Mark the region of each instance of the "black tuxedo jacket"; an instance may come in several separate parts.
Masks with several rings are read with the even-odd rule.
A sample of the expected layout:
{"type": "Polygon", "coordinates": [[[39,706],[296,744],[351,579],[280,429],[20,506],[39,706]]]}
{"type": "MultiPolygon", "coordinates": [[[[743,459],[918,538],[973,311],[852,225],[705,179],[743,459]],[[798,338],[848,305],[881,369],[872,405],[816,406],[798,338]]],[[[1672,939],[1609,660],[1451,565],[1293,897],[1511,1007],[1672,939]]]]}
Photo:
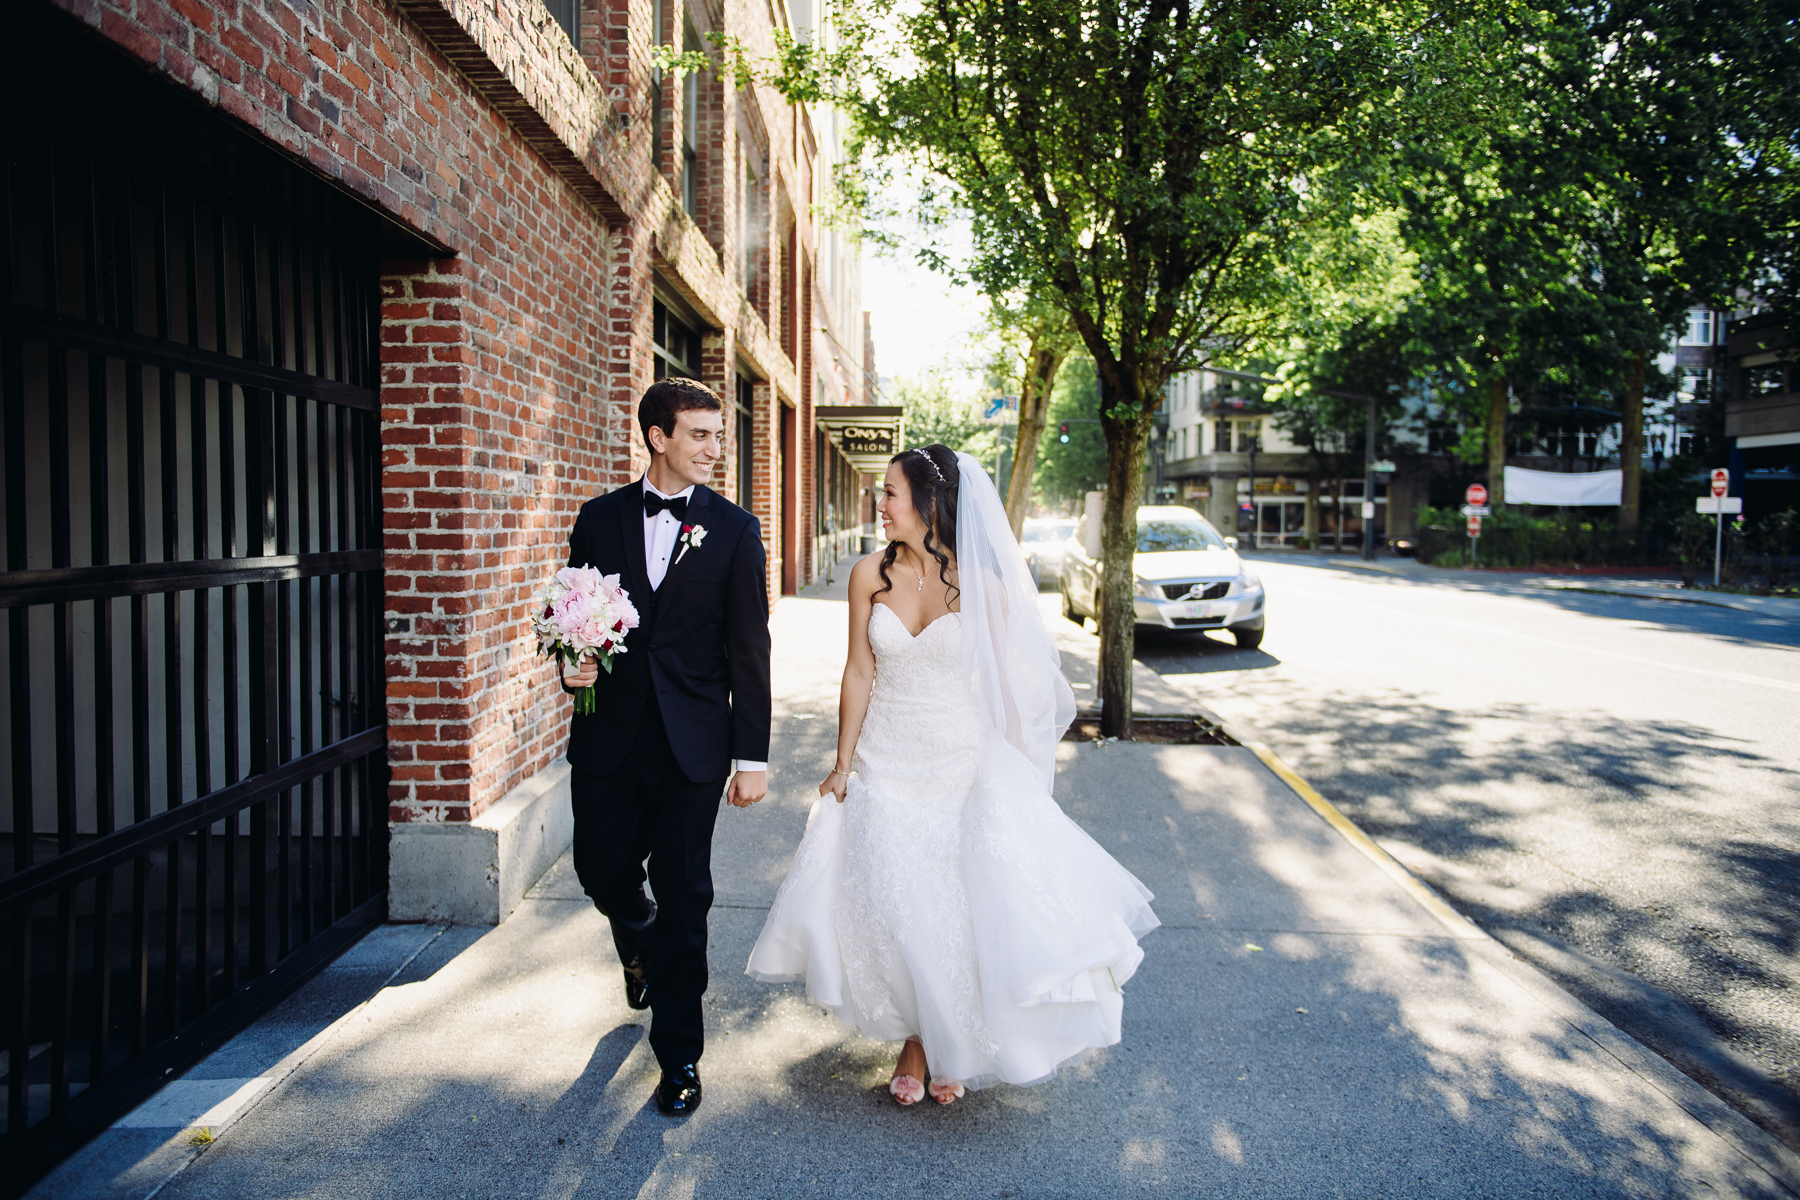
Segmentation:
{"type": "Polygon", "coordinates": [[[770,641],[766,584],[766,560],[757,519],[702,484],[693,489],[683,523],[707,530],[700,546],[677,546],[660,589],[650,588],[644,546],[643,484],[641,480],[584,503],[571,533],[569,564],[618,575],[641,619],[625,640],[626,652],[614,657],[612,672],[600,671],[594,714],[572,716],[567,756],[575,770],[602,774],[616,769],[635,746],[647,705],[657,704],[677,763],[692,782],[726,779],[733,759],[767,761],[771,726],[770,641]]]}

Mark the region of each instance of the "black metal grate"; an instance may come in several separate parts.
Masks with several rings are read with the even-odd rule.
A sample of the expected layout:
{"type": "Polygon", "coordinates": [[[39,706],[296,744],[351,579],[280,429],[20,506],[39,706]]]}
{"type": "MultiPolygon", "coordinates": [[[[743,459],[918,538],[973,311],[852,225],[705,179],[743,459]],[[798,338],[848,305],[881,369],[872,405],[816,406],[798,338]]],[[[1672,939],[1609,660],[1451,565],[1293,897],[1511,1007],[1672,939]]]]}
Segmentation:
{"type": "Polygon", "coordinates": [[[0,658],[7,683],[0,703],[0,1073],[4,1073],[4,1177],[21,1185],[222,1035],[385,913],[386,851],[379,498],[378,261],[372,214],[56,17],[39,15],[0,52],[12,110],[35,118],[5,123],[0,258],[0,510],[0,658]]]}

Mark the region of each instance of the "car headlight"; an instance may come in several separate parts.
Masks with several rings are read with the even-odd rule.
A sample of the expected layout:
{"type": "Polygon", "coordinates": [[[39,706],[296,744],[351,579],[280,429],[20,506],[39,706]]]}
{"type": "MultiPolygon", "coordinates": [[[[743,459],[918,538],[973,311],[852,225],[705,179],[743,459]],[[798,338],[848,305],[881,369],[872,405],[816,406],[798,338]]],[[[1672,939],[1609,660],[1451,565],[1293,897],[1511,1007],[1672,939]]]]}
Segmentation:
{"type": "Polygon", "coordinates": [[[1161,598],[1161,591],[1159,585],[1139,577],[1134,579],[1136,596],[1156,599],[1161,598]]]}
{"type": "Polygon", "coordinates": [[[1245,593],[1262,589],[1262,583],[1259,576],[1253,572],[1246,571],[1241,577],[1242,587],[1245,593]]]}

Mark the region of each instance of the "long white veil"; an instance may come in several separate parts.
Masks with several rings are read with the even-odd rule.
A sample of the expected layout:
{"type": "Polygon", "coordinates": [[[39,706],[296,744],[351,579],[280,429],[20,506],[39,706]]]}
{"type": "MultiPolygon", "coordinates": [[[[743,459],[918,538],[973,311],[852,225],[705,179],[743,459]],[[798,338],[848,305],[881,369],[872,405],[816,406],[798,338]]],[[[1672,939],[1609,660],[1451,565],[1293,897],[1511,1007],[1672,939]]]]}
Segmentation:
{"type": "Polygon", "coordinates": [[[961,452],[956,454],[959,476],[955,550],[960,594],[962,642],[966,672],[979,710],[993,723],[990,731],[1020,751],[1039,772],[1048,791],[1054,781],[1056,746],[1077,712],[1073,694],[1061,671],[1059,654],[1044,624],[1038,603],[1038,592],[994,485],[976,458],[961,452]]]}

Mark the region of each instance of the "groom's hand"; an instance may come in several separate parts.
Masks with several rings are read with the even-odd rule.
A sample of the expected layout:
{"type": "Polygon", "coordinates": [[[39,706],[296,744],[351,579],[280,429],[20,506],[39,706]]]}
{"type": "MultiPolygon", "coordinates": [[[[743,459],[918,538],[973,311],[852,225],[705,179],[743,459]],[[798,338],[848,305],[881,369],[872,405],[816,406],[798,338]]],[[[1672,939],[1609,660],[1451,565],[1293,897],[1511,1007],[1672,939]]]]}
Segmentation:
{"type": "Polygon", "coordinates": [[[727,791],[727,802],[733,806],[742,808],[747,807],[763,799],[767,790],[767,771],[739,771],[734,774],[727,791]]]}
{"type": "Polygon", "coordinates": [[[562,666],[563,680],[566,686],[577,689],[592,686],[597,682],[600,671],[597,660],[593,655],[586,655],[581,658],[578,670],[565,662],[562,666]]]}

